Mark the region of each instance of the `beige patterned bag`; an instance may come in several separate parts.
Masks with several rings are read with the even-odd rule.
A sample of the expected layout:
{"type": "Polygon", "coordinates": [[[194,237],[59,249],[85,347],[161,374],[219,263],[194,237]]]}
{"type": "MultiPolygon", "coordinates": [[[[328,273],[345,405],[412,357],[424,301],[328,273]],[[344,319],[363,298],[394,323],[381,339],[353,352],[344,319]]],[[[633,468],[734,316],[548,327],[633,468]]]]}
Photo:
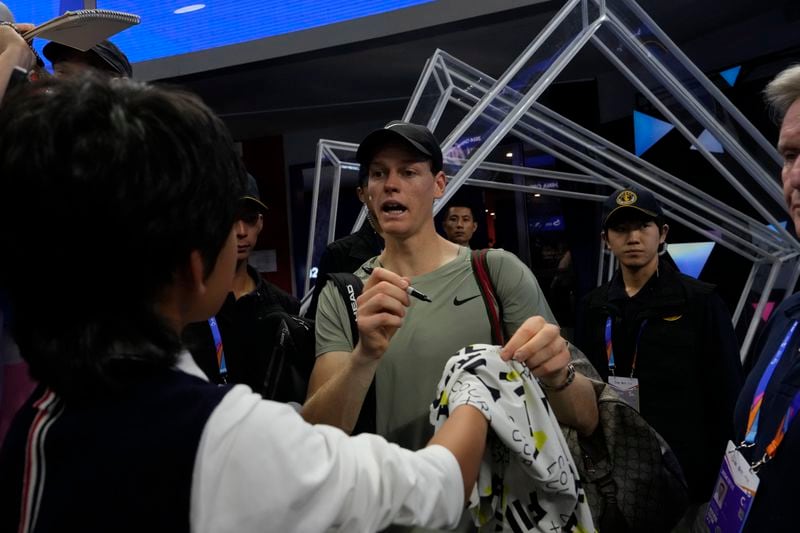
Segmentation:
{"type": "Polygon", "coordinates": [[[670,531],[683,515],[688,504],[687,487],[678,461],[666,442],[637,412],[617,396],[606,383],[592,380],[597,395],[600,418],[598,428],[591,437],[579,437],[574,429],[562,427],[579,472],[597,528],[601,532],[625,533],[632,532],[656,533],[670,531]]]}

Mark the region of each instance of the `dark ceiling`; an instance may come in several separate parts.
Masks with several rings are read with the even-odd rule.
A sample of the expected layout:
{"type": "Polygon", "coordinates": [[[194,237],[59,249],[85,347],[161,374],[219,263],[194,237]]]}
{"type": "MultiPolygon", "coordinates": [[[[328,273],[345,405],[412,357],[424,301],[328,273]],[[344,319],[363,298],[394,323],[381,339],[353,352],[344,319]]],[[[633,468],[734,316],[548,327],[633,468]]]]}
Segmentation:
{"type": "MultiPolygon", "coordinates": [[[[493,76],[500,75],[561,7],[564,2],[554,1],[451,24],[336,48],[172,79],[198,93],[226,120],[236,138],[249,138],[372,120],[379,122],[399,117],[404,109],[427,59],[439,48],[493,76]]],[[[776,57],[785,62],[794,57],[800,62],[800,2],[795,0],[643,0],[639,3],[671,38],[703,69],[708,71],[767,57],[776,57]]],[[[596,78],[612,68],[593,51],[585,50],[565,71],[559,80],[596,78]]]]}

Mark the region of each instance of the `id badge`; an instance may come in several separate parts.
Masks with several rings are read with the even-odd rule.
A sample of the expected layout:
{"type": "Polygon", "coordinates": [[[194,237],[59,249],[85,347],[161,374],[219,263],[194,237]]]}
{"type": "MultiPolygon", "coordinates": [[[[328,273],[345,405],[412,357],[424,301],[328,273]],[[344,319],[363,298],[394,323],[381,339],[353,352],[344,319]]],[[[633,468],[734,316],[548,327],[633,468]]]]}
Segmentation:
{"type": "Polygon", "coordinates": [[[617,393],[619,397],[638,412],[640,411],[639,396],[639,385],[638,378],[633,378],[617,376],[609,376],[608,381],[609,386],[617,393]]]}
{"type": "Polygon", "coordinates": [[[730,440],[726,450],[719,475],[705,517],[705,522],[710,531],[722,533],[739,533],[745,523],[760,481],[758,477],[752,470],[749,464],[730,440]]]}

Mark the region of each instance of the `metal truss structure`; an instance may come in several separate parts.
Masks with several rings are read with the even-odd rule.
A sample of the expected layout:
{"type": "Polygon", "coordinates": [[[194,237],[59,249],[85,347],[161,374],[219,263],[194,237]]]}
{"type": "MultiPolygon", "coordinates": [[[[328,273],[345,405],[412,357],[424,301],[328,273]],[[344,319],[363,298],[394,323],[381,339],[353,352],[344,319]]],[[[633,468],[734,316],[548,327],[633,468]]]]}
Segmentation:
{"type": "MultiPolygon", "coordinates": [[[[410,122],[425,124],[435,132],[445,112],[457,111],[461,119],[441,143],[449,182],[444,196],[433,206],[436,213],[463,184],[601,202],[613,189],[635,184],[651,191],[662,203],[669,220],[684,225],[753,263],[732,318],[736,325],[742,318],[745,305],[758,294],[758,301],[741,349],[742,358],[747,353],[764,309],[780,275],[787,283],[786,298],[800,276],[800,243],[777,221],[786,211],[778,177],[781,160],[776,150],[633,0],[568,0],[558,13],[497,80],[438,49],[427,62],[403,118],[410,122]],[[539,103],[538,99],[576,55],[591,43],[690,143],[747,204],[747,213],[724,203],[703,189],[703,183],[670,174],[539,103]],[[500,142],[509,135],[531,149],[548,154],[575,170],[562,172],[492,162],[487,159],[500,142]],[[701,130],[715,137],[725,153],[710,152],[699,139],[701,130]],[[545,179],[571,185],[551,190],[528,183],[529,179],[545,179]],[[515,176],[511,182],[497,180],[498,175],[515,176]],[[470,150],[461,149],[468,142],[470,150]]],[[[316,265],[325,245],[333,239],[341,173],[359,171],[353,160],[357,144],[323,140],[318,143],[307,265],[316,265]]],[[[605,251],[598,260],[598,283],[609,278],[614,268],[613,257],[605,251]]],[[[354,225],[354,231],[365,220],[363,209],[354,225]]]]}

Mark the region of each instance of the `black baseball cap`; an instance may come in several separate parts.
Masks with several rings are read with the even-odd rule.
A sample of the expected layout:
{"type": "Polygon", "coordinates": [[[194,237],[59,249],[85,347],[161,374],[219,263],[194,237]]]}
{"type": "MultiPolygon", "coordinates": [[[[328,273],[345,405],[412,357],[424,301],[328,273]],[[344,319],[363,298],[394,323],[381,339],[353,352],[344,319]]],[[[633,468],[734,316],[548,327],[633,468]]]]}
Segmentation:
{"type": "Polygon", "coordinates": [[[652,193],[648,190],[633,186],[619,190],[610,195],[603,203],[603,228],[606,229],[610,224],[610,219],[624,213],[629,215],[633,210],[641,219],[642,215],[648,218],[659,220],[664,217],[661,205],[652,193]]]}
{"type": "Polygon", "coordinates": [[[107,71],[122,77],[132,77],[132,67],[126,55],[115,45],[111,41],[105,40],[90,48],[86,52],[52,41],[45,45],[42,51],[44,56],[53,64],[63,61],[68,61],[70,57],[81,56],[89,56],[85,58],[94,66],[99,69],[107,71]]]}
{"type": "Polygon", "coordinates": [[[245,193],[239,200],[241,204],[254,207],[260,212],[265,213],[268,211],[268,207],[261,201],[257,183],[254,177],[248,173],[247,176],[247,183],[245,189],[245,193]]]}
{"type": "Polygon", "coordinates": [[[401,141],[408,145],[431,161],[431,168],[434,175],[443,169],[443,157],[438,141],[428,128],[424,126],[401,121],[391,121],[381,129],[376,130],[367,135],[358,147],[356,158],[360,165],[362,176],[366,174],[367,168],[376,152],[385,145],[391,142],[401,141]]]}

